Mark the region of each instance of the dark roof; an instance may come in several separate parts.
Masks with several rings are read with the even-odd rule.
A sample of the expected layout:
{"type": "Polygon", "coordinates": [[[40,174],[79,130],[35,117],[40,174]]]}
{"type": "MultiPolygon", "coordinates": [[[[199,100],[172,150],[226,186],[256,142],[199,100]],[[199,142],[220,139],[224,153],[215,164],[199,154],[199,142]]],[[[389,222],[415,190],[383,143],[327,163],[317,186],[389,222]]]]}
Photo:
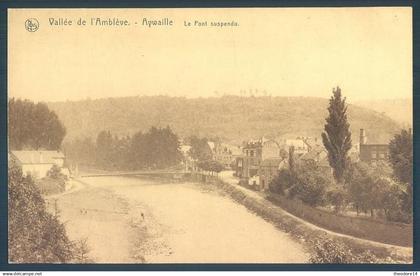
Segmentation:
{"type": "Polygon", "coordinates": [[[308,138],[306,139],[304,139],[304,141],[311,149],[315,148],[319,146],[321,146],[321,145],[318,139],[308,138]]]}
{"type": "Polygon", "coordinates": [[[11,151],[11,153],[20,163],[25,164],[54,164],[56,159],[64,159],[64,154],[58,151],[11,151]]]}
{"type": "Polygon", "coordinates": [[[319,145],[317,146],[316,146],[311,150],[303,155],[301,157],[302,160],[316,160],[318,155],[324,151],[326,151],[324,147],[319,145]]]}

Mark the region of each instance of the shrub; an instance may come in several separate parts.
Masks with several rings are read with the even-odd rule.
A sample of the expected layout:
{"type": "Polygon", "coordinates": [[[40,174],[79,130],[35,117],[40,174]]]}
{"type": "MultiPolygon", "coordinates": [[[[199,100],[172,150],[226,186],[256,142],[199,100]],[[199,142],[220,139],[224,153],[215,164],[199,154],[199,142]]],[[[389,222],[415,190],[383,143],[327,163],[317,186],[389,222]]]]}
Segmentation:
{"type": "Polygon", "coordinates": [[[296,197],[303,201],[303,202],[312,206],[320,206],[325,204],[326,200],[326,192],[332,181],[331,176],[324,172],[314,164],[301,164],[296,171],[296,175],[295,184],[289,189],[289,193],[291,197],[296,197]]]}
{"type": "Polygon", "coordinates": [[[283,195],[286,193],[284,192],[296,183],[295,178],[293,174],[287,169],[281,169],[278,174],[269,184],[269,188],[270,192],[283,195]]]}
{"type": "Polygon", "coordinates": [[[403,184],[395,183],[387,179],[381,179],[380,184],[384,185],[385,190],[382,196],[381,195],[382,206],[384,210],[386,218],[389,221],[408,223],[410,223],[412,218],[411,217],[411,212],[407,212],[404,207],[406,203],[407,199],[409,196],[407,192],[404,188],[403,184]]]}
{"type": "Polygon", "coordinates": [[[347,191],[346,191],[341,187],[343,186],[334,186],[334,187],[327,191],[326,197],[328,202],[329,203],[334,206],[337,213],[343,210],[347,203],[348,197],[347,191]]]}
{"type": "Polygon", "coordinates": [[[310,263],[334,263],[338,264],[349,263],[378,263],[382,261],[375,257],[370,251],[366,251],[359,253],[353,252],[347,245],[342,242],[333,240],[329,238],[324,238],[322,239],[317,239],[313,242],[312,251],[310,258],[310,263]]]}
{"type": "Polygon", "coordinates": [[[15,263],[66,263],[73,262],[75,254],[79,249],[68,238],[63,224],[59,222],[58,218],[47,212],[44,200],[41,195],[39,190],[30,176],[24,177],[20,168],[13,165],[9,167],[8,176],[8,245],[9,261],[15,263]]]}
{"type": "Polygon", "coordinates": [[[54,179],[64,179],[65,175],[64,176],[61,172],[61,168],[54,164],[51,168],[47,173],[47,177],[54,179]]]}
{"type": "Polygon", "coordinates": [[[380,167],[379,164],[370,165],[360,162],[352,165],[348,172],[346,180],[346,188],[349,194],[349,197],[358,212],[361,210],[365,211],[370,210],[372,215],[374,209],[378,210],[383,210],[387,220],[399,222],[409,222],[411,219],[411,209],[412,195],[409,184],[399,183],[390,178],[389,168],[380,167]]]}

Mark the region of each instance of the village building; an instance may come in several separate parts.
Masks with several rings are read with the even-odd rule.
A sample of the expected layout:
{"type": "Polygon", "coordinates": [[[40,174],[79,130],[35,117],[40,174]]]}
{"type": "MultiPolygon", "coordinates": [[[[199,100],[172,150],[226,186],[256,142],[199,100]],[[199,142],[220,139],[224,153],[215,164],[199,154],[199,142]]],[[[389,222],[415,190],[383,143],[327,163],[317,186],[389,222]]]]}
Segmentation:
{"type": "Polygon", "coordinates": [[[213,151],[213,156],[214,160],[220,163],[226,168],[231,168],[234,163],[235,163],[236,158],[240,156],[242,152],[242,151],[240,146],[235,146],[224,143],[215,143],[213,151]]]}
{"type": "Polygon", "coordinates": [[[318,145],[314,146],[313,146],[311,150],[300,157],[299,160],[300,161],[308,165],[315,165],[326,173],[331,173],[332,169],[329,163],[328,158],[328,153],[324,146],[318,145]]]}
{"type": "Polygon", "coordinates": [[[274,157],[276,158],[270,158],[263,160],[260,166],[259,173],[259,179],[260,189],[263,190],[268,190],[270,184],[273,180],[278,174],[280,169],[283,168],[287,167],[287,159],[279,157],[274,157]]]}
{"type": "Polygon", "coordinates": [[[63,153],[59,151],[49,151],[41,150],[35,151],[10,151],[10,158],[19,166],[20,166],[24,175],[30,175],[33,177],[38,179],[46,177],[48,172],[54,165],[56,165],[61,169],[63,173],[67,175],[69,170],[63,169],[65,157],[63,153]]]}
{"type": "Polygon", "coordinates": [[[249,141],[243,145],[242,156],[238,157],[236,163],[236,175],[240,178],[240,182],[252,185],[259,185],[259,180],[258,175],[260,168],[260,166],[264,160],[271,158],[280,158],[280,148],[277,142],[273,140],[262,138],[263,139],[249,141]],[[251,178],[251,183],[249,182],[251,178]]]}
{"type": "Polygon", "coordinates": [[[299,156],[301,156],[309,151],[310,147],[305,137],[298,137],[295,139],[287,139],[283,140],[282,144],[282,148],[288,152],[291,147],[295,148],[294,149],[294,153],[299,156]]]}
{"type": "Polygon", "coordinates": [[[212,153],[214,153],[215,147],[216,146],[215,142],[209,141],[207,143],[212,153]]]}
{"type": "Polygon", "coordinates": [[[386,160],[388,159],[389,151],[389,145],[387,144],[367,144],[367,138],[365,134],[365,130],[364,129],[360,129],[359,145],[360,155],[359,154],[360,161],[367,162],[373,162],[377,161],[386,160]]]}
{"type": "Polygon", "coordinates": [[[197,165],[195,161],[190,155],[190,151],[191,147],[190,145],[182,144],[180,146],[180,150],[182,154],[183,158],[182,157],[182,162],[185,171],[196,171],[197,169],[197,165]]]}

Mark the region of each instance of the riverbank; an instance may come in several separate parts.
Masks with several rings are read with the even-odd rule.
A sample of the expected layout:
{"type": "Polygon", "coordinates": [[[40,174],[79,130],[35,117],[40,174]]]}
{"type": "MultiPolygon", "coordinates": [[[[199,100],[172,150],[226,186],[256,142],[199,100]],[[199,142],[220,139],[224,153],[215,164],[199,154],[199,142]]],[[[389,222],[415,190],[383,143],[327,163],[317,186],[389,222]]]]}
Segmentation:
{"type": "Polygon", "coordinates": [[[345,244],[353,250],[356,254],[368,251],[384,263],[412,263],[413,253],[412,248],[395,246],[383,244],[376,242],[360,239],[341,234],[336,233],[320,228],[290,214],[266,199],[257,193],[249,190],[236,184],[231,183],[231,181],[224,181],[218,178],[213,178],[209,183],[216,186],[222,190],[237,202],[243,205],[250,210],[272,223],[281,230],[291,234],[294,238],[302,243],[307,245],[315,240],[322,240],[328,238],[345,244]]]}

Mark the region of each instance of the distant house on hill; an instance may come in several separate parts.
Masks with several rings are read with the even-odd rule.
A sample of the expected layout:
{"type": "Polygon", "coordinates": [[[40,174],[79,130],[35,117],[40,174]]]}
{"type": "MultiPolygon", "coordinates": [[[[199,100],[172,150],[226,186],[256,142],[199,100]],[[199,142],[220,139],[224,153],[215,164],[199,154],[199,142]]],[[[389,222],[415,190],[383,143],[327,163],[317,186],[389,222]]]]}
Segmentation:
{"type": "Polygon", "coordinates": [[[24,175],[30,175],[35,178],[42,178],[47,176],[47,172],[54,166],[52,165],[56,165],[60,168],[63,168],[65,157],[63,153],[59,151],[10,151],[10,158],[15,161],[18,166],[20,166],[24,175]]]}

